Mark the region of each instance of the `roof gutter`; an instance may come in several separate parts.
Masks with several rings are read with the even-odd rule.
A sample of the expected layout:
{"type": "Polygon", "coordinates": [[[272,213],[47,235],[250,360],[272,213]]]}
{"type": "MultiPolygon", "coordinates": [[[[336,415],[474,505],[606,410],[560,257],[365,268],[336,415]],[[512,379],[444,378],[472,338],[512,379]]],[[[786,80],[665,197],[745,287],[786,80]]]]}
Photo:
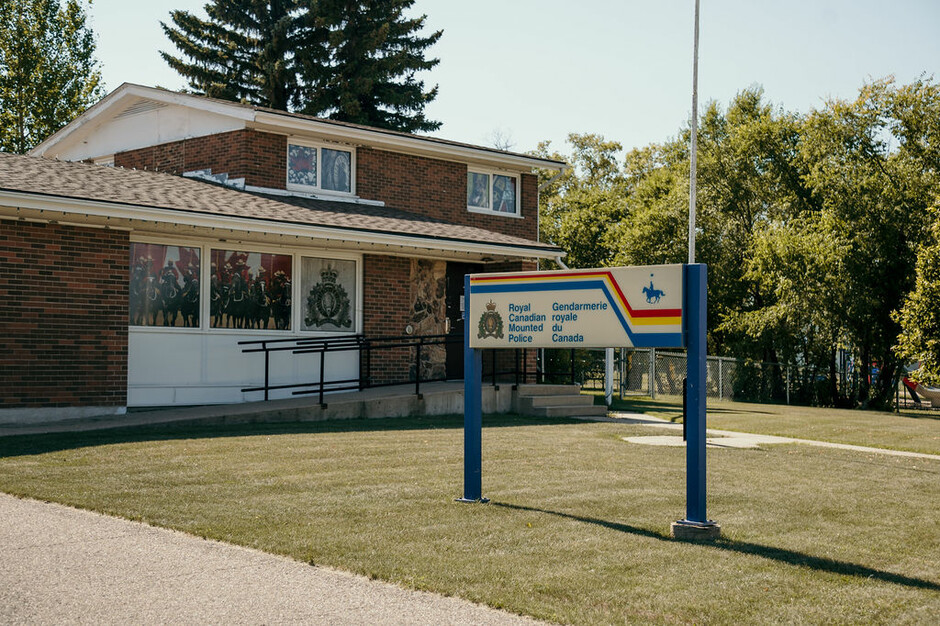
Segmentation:
{"type": "Polygon", "coordinates": [[[564,167],[558,170],[557,173],[548,180],[542,183],[538,187],[538,191],[541,192],[548,187],[557,180],[564,174],[570,170],[573,169],[571,165],[565,163],[564,167]]]}

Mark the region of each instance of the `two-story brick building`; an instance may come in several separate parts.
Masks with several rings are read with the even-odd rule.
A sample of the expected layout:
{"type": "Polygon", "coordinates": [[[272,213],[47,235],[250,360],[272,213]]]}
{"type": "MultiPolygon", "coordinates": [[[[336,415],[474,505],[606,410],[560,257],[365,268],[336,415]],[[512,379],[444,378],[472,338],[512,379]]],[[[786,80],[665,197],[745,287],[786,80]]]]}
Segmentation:
{"type": "MultiPolygon", "coordinates": [[[[462,278],[467,272],[534,268],[538,258],[560,258],[561,250],[538,241],[538,188],[534,168],[563,171],[564,163],[437,139],[393,132],[125,83],[34,150],[30,156],[0,155],[0,325],[2,332],[0,414],[32,418],[58,406],[58,416],[122,411],[125,407],[240,402],[259,398],[240,389],[259,382],[259,362],[242,353],[237,341],[266,338],[321,337],[358,333],[368,336],[427,335],[458,331],[462,324],[462,278]]],[[[311,379],[311,364],[288,359],[275,366],[274,377],[286,383],[311,379]]],[[[329,375],[336,379],[357,377],[360,366],[356,352],[331,357],[329,375]]],[[[373,377],[402,378],[410,359],[392,354],[373,364],[373,377]]],[[[425,365],[439,374],[460,361],[438,346],[425,365]]]]}

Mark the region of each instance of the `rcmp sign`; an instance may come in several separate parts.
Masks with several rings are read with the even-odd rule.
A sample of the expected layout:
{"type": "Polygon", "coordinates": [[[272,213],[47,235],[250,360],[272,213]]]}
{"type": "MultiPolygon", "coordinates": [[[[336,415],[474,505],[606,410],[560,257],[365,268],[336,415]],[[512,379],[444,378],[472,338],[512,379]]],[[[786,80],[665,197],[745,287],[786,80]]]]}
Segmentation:
{"type": "Polygon", "coordinates": [[[471,333],[470,348],[536,347],[682,347],[683,265],[653,266],[567,270],[548,272],[478,274],[470,276],[469,319],[477,322],[477,332],[471,333]]]}

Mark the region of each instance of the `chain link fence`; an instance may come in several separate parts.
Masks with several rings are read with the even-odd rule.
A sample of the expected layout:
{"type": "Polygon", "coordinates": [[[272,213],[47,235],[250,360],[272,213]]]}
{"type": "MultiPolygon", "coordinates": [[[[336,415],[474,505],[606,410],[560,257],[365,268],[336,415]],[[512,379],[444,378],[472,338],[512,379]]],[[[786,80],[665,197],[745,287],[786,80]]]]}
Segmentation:
{"type": "MultiPolygon", "coordinates": [[[[708,398],[750,402],[772,402],[809,405],[826,395],[827,377],[815,368],[721,357],[707,357],[706,391],[708,398]]],[[[666,350],[625,348],[615,350],[614,387],[622,395],[644,395],[652,397],[681,397],[687,370],[686,353],[666,350]]],[[[572,382],[577,382],[587,389],[604,389],[604,349],[547,350],[540,351],[539,371],[543,373],[545,382],[572,382]]]]}

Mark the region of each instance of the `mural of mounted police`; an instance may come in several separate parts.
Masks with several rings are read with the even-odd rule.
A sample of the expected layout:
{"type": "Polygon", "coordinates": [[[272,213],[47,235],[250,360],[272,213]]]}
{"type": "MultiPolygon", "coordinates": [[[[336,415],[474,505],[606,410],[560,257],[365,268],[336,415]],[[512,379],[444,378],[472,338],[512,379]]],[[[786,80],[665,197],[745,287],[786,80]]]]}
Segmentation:
{"type": "Polygon", "coordinates": [[[198,327],[199,292],[198,285],[198,273],[200,253],[198,248],[142,243],[132,243],[130,247],[129,286],[130,325],[139,326],[198,327]],[[179,282],[182,277],[183,285],[179,282]]]}
{"type": "Polygon", "coordinates": [[[213,249],[210,253],[210,324],[212,328],[259,329],[287,330],[290,326],[290,283],[292,268],[292,256],[288,255],[213,249]]]}

